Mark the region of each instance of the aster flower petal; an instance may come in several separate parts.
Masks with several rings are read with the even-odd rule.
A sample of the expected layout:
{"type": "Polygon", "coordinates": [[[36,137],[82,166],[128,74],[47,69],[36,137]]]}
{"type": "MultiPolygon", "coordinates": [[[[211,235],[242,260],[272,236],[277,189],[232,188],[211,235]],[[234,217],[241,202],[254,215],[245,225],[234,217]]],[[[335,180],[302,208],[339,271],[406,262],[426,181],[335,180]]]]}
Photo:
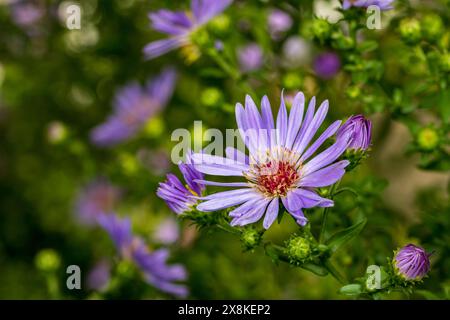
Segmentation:
{"type": "Polygon", "coordinates": [[[287,133],[287,117],[288,119],[287,113],[283,91],[281,94],[281,101],[279,110],[276,123],[277,143],[280,146],[285,146],[286,139],[287,133]]]}
{"type": "Polygon", "coordinates": [[[183,37],[177,36],[179,37],[173,37],[171,38],[154,41],[145,46],[143,50],[145,57],[147,60],[155,58],[165,54],[169,52],[182,46],[187,40],[183,37]]]}
{"type": "Polygon", "coordinates": [[[236,163],[234,160],[226,158],[204,154],[197,154],[192,154],[192,160],[194,164],[196,169],[201,172],[206,174],[210,174],[228,176],[242,176],[244,171],[247,171],[249,167],[248,165],[240,163],[236,163]]]}
{"type": "Polygon", "coordinates": [[[270,103],[267,96],[266,95],[262,98],[261,102],[261,106],[262,120],[263,128],[267,130],[268,139],[267,143],[270,148],[276,145],[276,137],[274,129],[275,129],[274,124],[274,120],[272,112],[270,103]]]}
{"type": "Polygon", "coordinates": [[[98,222],[100,226],[108,232],[116,247],[120,253],[123,249],[131,244],[133,240],[133,237],[131,229],[131,223],[130,219],[126,218],[122,219],[118,218],[115,214],[112,213],[108,214],[103,214],[98,217],[98,222]]]}
{"type": "Polygon", "coordinates": [[[248,183],[244,182],[228,182],[230,183],[223,182],[219,182],[203,180],[194,180],[198,183],[204,185],[216,186],[233,187],[248,187],[248,183]]]}
{"type": "Polygon", "coordinates": [[[163,70],[160,74],[153,78],[148,81],[146,85],[146,91],[150,97],[158,102],[162,106],[166,105],[171,97],[173,93],[175,87],[176,79],[176,72],[174,68],[168,67],[163,70]]]}
{"type": "Polygon", "coordinates": [[[235,148],[231,147],[226,147],[225,152],[227,158],[242,164],[248,165],[250,161],[248,156],[241,151],[235,148]]]}
{"type": "Polygon", "coordinates": [[[151,22],[153,29],[160,32],[172,35],[177,35],[185,33],[189,31],[192,26],[192,22],[186,14],[185,12],[179,11],[171,11],[163,9],[156,12],[151,12],[148,16],[151,22]]]}
{"type": "Polygon", "coordinates": [[[304,110],[304,106],[305,98],[303,92],[298,92],[294,99],[289,116],[288,125],[287,135],[285,147],[291,149],[294,142],[299,132],[300,127],[301,127],[304,110]]]}
{"type": "Polygon", "coordinates": [[[239,217],[233,219],[230,224],[233,226],[238,226],[236,225],[242,226],[253,223],[261,219],[265,212],[267,206],[270,201],[266,199],[263,199],[257,203],[247,212],[239,217]]]}
{"type": "Polygon", "coordinates": [[[326,166],[336,160],[347,148],[349,143],[348,139],[339,139],[331,146],[322,152],[304,165],[303,170],[304,177],[305,176],[322,168],[326,166]]]}
{"type": "Polygon", "coordinates": [[[341,120],[337,120],[324,131],[321,135],[302,155],[300,159],[301,163],[305,161],[316,152],[319,147],[329,138],[336,133],[342,121],[341,120]]]}
{"type": "Polygon", "coordinates": [[[296,143],[293,148],[297,153],[302,154],[312,139],[323,122],[325,118],[328,111],[328,102],[326,99],[321,105],[314,116],[311,122],[304,124],[308,126],[303,136],[296,143]]]}
{"type": "Polygon", "coordinates": [[[197,206],[197,210],[206,212],[220,210],[240,204],[252,199],[259,199],[263,200],[264,198],[259,194],[251,188],[244,188],[246,189],[241,189],[221,192],[205,197],[206,201],[201,203],[197,206]]]}
{"type": "Polygon", "coordinates": [[[330,207],[334,205],[334,201],[319,196],[318,194],[313,191],[301,188],[298,188],[292,191],[292,192],[297,198],[296,202],[301,202],[301,208],[324,207],[330,207]]]}
{"type": "Polygon", "coordinates": [[[257,197],[249,200],[238,206],[231,211],[229,212],[229,216],[233,218],[238,218],[244,215],[252,210],[257,204],[257,203],[261,201],[261,198],[257,197]]]}
{"type": "Polygon", "coordinates": [[[207,22],[226,9],[232,2],[232,0],[191,0],[191,8],[196,24],[203,24],[207,22]]]}
{"type": "Polygon", "coordinates": [[[303,177],[301,179],[298,185],[302,187],[325,187],[331,185],[335,183],[340,179],[341,179],[345,172],[344,168],[350,163],[346,160],[342,160],[322,169],[321,169],[303,177]]]}
{"type": "Polygon", "coordinates": [[[279,200],[276,196],[270,203],[267,208],[266,214],[263,223],[263,227],[267,230],[273,223],[276,219],[278,215],[279,207],[279,200]]]}

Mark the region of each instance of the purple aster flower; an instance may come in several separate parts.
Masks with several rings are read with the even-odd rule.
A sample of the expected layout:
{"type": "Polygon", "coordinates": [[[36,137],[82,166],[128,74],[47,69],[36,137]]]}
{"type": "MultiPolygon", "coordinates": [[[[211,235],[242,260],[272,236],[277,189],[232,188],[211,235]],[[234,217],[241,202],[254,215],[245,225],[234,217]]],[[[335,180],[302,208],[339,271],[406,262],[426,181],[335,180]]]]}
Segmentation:
{"type": "Polygon", "coordinates": [[[394,0],[344,0],[343,3],[343,9],[346,10],[350,8],[351,7],[359,7],[366,8],[373,5],[377,6],[383,11],[389,10],[393,8],[392,4],[394,0]]]}
{"type": "Polygon", "coordinates": [[[219,14],[225,10],[232,2],[232,0],[191,0],[191,12],[177,11],[171,11],[164,9],[154,12],[149,13],[149,18],[151,22],[151,27],[155,30],[169,35],[169,38],[152,42],[147,45],[144,49],[144,53],[147,59],[153,59],[177,48],[179,48],[190,43],[190,37],[193,32],[219,14]]]}
{"type": "Polygon", "coordinates": [[[366,150],[370,147],[371,143],[371,129],[372,125],[371,121],[367,119],[362,115],[356,115],[350,117],[339,129],[336,135],[337,139],[345,136],[350,138],[350,143],[348,148],[356,150],[366,150]]]}
{"type": "Polygon", "coordinates": [[[277,9],[273,9],[269,14],[268,19],[268,25],[269,31],[272,37],[272,38],[277,39],[279,38],[281,34],[282,34],[291,28],[293,23],[292,19],[289,14],[281,10],[277,9]]]}
{"type": "Polygon", "coordinates": [[[199,180],[203,180],[204,175],[195,169],[192,160],[192,153],[191,151],[187,154],[185,163],[180,162],[178,166],[184,178],[186,185],[185,185],[173,174],[168,174],[165,182],[159,184],[159,187],[157,191],[157,196],[164,200],[171,210],[177,214],[181,214],[191,210],[192,206],[198,202],[198,198],[202,193],[205,187],[196,181],[199,180]]]}
{"type": "Polygon", "coordinates": [[[229,214],[232,218],[231,225],[240,226],[256,222],[264,216],[263,226],[267,230],[278,217],[280,201],[302,227],[308,222],[302,210],[308,208],[333,206],[333,201],[320,197],[313,188],[325,187],[335,183],[342,177],[349,162],[345,160],[335,162],[348,146],[348,139],[341,139],[317,155],[312,157],[325,141],[337,131],[341,123],[339,120],[330,125],[314,142],[313,139],[324,120],[328,110],[328,101],[324,101],[315,113],[315,96],[311,100],[304,115],[305,101],[304,94],[300,92],[295,96],[289,116],[282,93],[281,102],[276,121],[274,121],[269,100],[265,95],[261,102],[261,114],[250,96],[246,96],[245,109],[239,102],[236,106],[236,119],[241,136],[250,153],[248,158],[242,151],[229,147],[225,150],[227,158],[203,154],[194,154],[192,157],[197,169],[206,174],[222,176],[236,176],[245,178],[245,182],[224,183],[208,181],[200,181],[206,185],[238,187],[234,190],[215,193],[202,198],[203,202],[197,205],[197,210],[209,212],[236,206],[229,214]]]}
{"type": "Polygon", "coordinates": [[[35,3],[24,1],[19,1],[11,4],[11,15],[14,22],[19,26],[25,28],[31,27],[35,27],[36,25],[42,18],[45,14],[45,10],[40,6],[35,3]]]}
{"type": "Polygon", "coordinates": [[[187,296],[188,292],[187,288],[183,285],[176,283],[176,281],[182,281],[186,280],[187,276],[185,268],[181,264],[168,265],[167,260],[169,256],[168,250],[162,249],[150,252],[142,239],[132,234],[130,219],[121,219],[114,214],[105,214],[98,217],[99,223],[110,235],[114,243],[122,258],[130,260],[134,262],[144,275],[146,281],[162,291],[181,297],[187,296]]]}
{"type": "Polygon", "coordinates": [[[144,88],[135,83],[127,86],[119,91],[114,100],[114,112],[105,122],[94,128],[91,134],[91,140],[95,145],[103,147],[112,146],[129,139],[137,133],[154,114],[164,108],[173,93],[176,75],[174,69],[168,68],[163,71],[160,75],[150,80],[144,88]]]}
{"type": "Polygon", "coordinates": [[[177,241],[179,237],[180,233],[179,227],[175,219],[171,218],[167,218],[161,222],[158,226],[154,234],[154,238],[157,242],[168,245],[173,243],[177,241]]]}
{"type": "Polygon", "coordinates": [[[412,244],[408,244],[399,250],[396,254],[393,261],[397,274],[398,274],[407,280],[420,280],[429,272],[430,268],[430,262],[429,258],[431,254],[429,254],[422,248],[418,246],[412,244]]]}
{"type": "Polygon", "coordinates": [[[80,191],[76,201],[75,211],[80,222],[84,224],[91,225],[95,224],[99,215],[103,213],[112,211],[122,195],[122,191],[117,187],[113,185],[105,179],[101,178],[93,181],[88,184],[80,191]]]}
{"type": "Polygon", "coordinates": [[[329,79],[335,76],[339,71],[341,67],[341,63],[340,59],[338,55],[332,52],[324,52],[326,53],[319,54],[316,58],[314,62],[314,70],[316,74],[320,77],[324,79],[329,79]]]}
{"type": "Polygon", "coordinates": [[[246,72],[258,70],[262,66],[263,62],[263,52],[260,46],[256,43],[252,43],[238,49],[238,57],[240,68],[243,72],[246,72]]]}
{"type": "Polygon", "coordinates": [[[106,260],[102,260],[95,264],[95,265],[89,272],[87,279],[87,285],[89,289],[101,291],[105,289],[110,279],[110,274],[111,268],[110,263],[106,260]]]}

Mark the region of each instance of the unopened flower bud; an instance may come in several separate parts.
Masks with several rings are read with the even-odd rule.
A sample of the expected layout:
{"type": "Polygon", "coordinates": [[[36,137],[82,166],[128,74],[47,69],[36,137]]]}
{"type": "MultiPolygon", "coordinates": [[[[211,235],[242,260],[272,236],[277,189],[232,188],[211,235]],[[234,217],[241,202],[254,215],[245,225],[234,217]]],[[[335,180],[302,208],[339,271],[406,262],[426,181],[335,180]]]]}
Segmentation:
{"type": "Polygon", "coordinates": [[[254,228],[250,227],[246,228],[242,231],[241,238],[242,243],[245,250],[251,250],[253,249],[260,244],[262,237],[262,233],[254,228]]]}
{"type": "Polygon", "coordinates": [[[430,265],[429,254],[422,248],[413,244],[409,244],[398,250],[393,260],[393,264],[395,273],[399,276],[405,280],[409,281],[420,280],[428,273],[430,269],[430,265]]]}
{"type": "Polygon", "coordinates": [[[304,263],[306,261],[310,258],[312,250],[310,241],[306,238],[298,236],[296,236],[287,241],[286,252],[288,256],[291,261],[291,263],[298,264],[304,263]]]}
{"type": "Polygon", "coordinates": [[[341,139],[346,138],[350,139],[350,141],[348,149],[355,150],[360,150],[365,151],[370,147],[371,143],[371,129],[372,125],[370,120],[366,119],[363,115],[356,115],[350,117],[339,129],[336,134],[337,139],[341,139]]]}
{"type": "Polygon", "coordinates": [[[205,89],[202,93],[200,99],[203,105],[210,107],[217,106],[221,101],[222,103],[223,97],[222,92],[216,88],[212,87],[205,89]]]}
{"type": "Polygon", "coordinates": [[[442,20],[440,16],[436,14],[427,14],[421,21],[421,26],[422,32],[425,38],[428,40],[432,41],[437,40],[442,33],[443,31],[443,24],[442,20]]]}
{"type": "Polygon", "coordinates": [[[52,249],[44,249],[40,251],[39,251],[35,258],[35,264],[38,269],[45,272],[54,272],[60,267],[61,261],[60,257],[56,251],[52,249]]]}
{"type": "Polygon", "coordinates": [[[421,28],[420,24],[418,20],[413,18],[405,18],[400,21],[399,30],[401,35],[405,42],[412,44],[416,43],[420,40],[421,36],[421,28]]]}
{"type": "Polygon", "coordinates": [[[435,129],[428,127],[420,130],[417,136],[417,142],[420,148],[427,151],[430,151],[434,149],[438,146],[439,142],[439,137],[438,133],[435,129]]]}
{"type": "Polygon", "coordinates": [[[317,19],[313,21],[312,28],[312,32],[314,36],[318,39],[322,41],[328,38],[330,35],[332,29],[330,24],[327,20],[323,19],[317,19]]]}

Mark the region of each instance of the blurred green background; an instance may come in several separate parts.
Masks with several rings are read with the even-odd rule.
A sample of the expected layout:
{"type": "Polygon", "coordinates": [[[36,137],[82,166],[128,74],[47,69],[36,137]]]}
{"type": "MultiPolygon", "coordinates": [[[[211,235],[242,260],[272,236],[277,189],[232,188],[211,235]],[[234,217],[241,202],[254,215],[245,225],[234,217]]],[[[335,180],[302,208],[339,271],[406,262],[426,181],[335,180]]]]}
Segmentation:
{"type": "MultiPolygon", "coordinates": [[[[151,243],[154,232],[165,218],[175,216],[154,193],[168,171],[179,172],[167,159],[175,143],[170,141],[171,132],[177,128],[193,129],[193,120],[202,120],[204,128],[235,128],[234,103],[243,101],[248,92],[257,102],[265,93],[276,107],[282,87],[288,94],[302,89],[306,96],[331,101],[327,123],[362,112],[373,121],[373,145],[370,157],[355,171],[344,176],[343,184],[359,191],[359,198],[347,193],[339,196],[330,219],[330,229],[348,226],[359,216],[367,215],[368,223],[361,235],[342,250],[334,261],[349,279],[361,277],[369,264],[384,264],[396,248],[413,241],[434,252],[431,272],[413,298],[447,298],[450,286],[449,158],[448,131],[450,102],[449,79],[450,1],[394,1],[395,9],[382,14],[383,29],[362,31],[353,39],[334,16],[336,1],[236,1],[217,22],[207,26],[209,37],[221,39],[229,63],[239,71],[236,50],[249,42],[257,42],[264,52],[264,63],[258,70],[240,75],[238,80],[232,79],[205,53],[195,62],[186,61],[182,51],[175,51],[151,61],[144,61],[142,49],[148,42],[164,37],[150,28],[147,12],[161,8],[186,9],[189,1],[109,0],[76,1],[82,7],[81,30],[68,30],[65,25],[64,9],[70,2],[50,1],[30,1],[42,14],[30,24],[24,24],[15,13],[18,4],[0,0],[0,299],[170,298],[147,285],[124,267],[117,266],[113,245],[104,231],[78,223],[74,213],[75,201],[81,187],[98,177],[105,177],[125,191],[116,211],[132,218],[134,231],[151,243]],[[178,76],[175,92],[165,109],[152,118],[135,138],[114,148],[102,149],[90,144],[88,132],[110,114],[115,92],[130,81],[143,82],[169,64],[176,67],[178,76]],[[103,258],[113,265],[113,279],[121,279],[119,287],[104,294],[87,288],[88,272],[103,258]],[[341,58],[342,68],[331,79],[321,79],[314,71],[314,56],[331,50],[341,58]],[[293,26],[275,41],[271,36],[266,23],[268,14],[274,7],[287,12],[293,20],[293,26]],[[73,264],[81,266],[83,283],[81,291],[65,289],[66,267],[73,264]],[[42,249],[52,249],[60,261],[50,273],[35,261],[42,249]],[[286,42],[300,36],[306,46],[293,53],[300,63],[287,62],[286,42]],[[399,25],[414,21],[422,28],[418,40],[410,35],[415,29],[402,30],[399,25]],[[423,128],[431,128],[439,138],[437,143],[423,142],[423,128]],[[442,23],[429,32],[427,28],[437,18],[442,23]],[[326,16],[333,21],[320,26],[326,16]]],[[[244,253],[240,239],[216,229],[197,229],[187,221],[180,221],[180,239],[171,246],[172,260],[185,264],[189,274],[190,299],[347,299],[338,293],[339,283],[330,276],[323,278],[286,264],[275,265],[261,249],[244,253]]],[[[297,227],[293,221],[286,219],[271,228],[265,237],[282,244],[297,227]]],[[[320,212],[308,212],[313,229],[320,224],[320,212]]],[[[407,298],[398,293],[385,298],[407,298]]]]}

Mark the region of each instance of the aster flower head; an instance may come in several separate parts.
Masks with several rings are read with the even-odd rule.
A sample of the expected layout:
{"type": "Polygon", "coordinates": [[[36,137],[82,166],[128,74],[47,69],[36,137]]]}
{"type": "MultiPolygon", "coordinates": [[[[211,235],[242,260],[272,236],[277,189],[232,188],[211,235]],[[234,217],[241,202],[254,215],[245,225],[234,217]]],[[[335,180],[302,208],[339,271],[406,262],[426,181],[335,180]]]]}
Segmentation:
{"type": "Polygon", "coordinates": [[[183,297],[187,296],[188,292],[187,288],[183,285],[176,283],[176,281],[184,281],[187,276],[185,268],[181,265],[177,264],[171,265],[166,264],[169,256],[168,250],[162,249],[150,252],[142,238],[133,235],[131,228],[131,222],[128,218],[122,219],[112,213],[99,216],[98,221],[100,225],[108,232],[114,243],[121,257],[132,261],[142,272],[146,281],[150,284],[163,291],[173,295],[183,297]]]}
{"type": "Polygon", "coordinates": [[[81,189],[77,198],[75,206],[75,211],[80,222],[89,225],[97,224],[97,217],[103,213],[112,211],[122,195],[122,190],[115,186],[105,179],[101,178],[91,182],[81,189]]]}
{"type": "Polygon", "coordinates": [[[343,9],[346,10],[350,8],[351,7],[357,7],[366,8],[373,5],[377,6],[383,11],[389,10],[393,9],[392,2],[393,4],[394,0],[344,0],[343,3],[343,9]]]}
{"type": "Polygon", "coordinates": [[[241,151],[230,147],[226,149],[226,158],[203,154],[194,154],[192,158],[198,170],[206,174],[222,176],[234,176],[245,178],[243,182],[224,183],[208,181],[202,181],[206,185],[213,185],[237,188],[230,191],[220,192],[203,197],[204,202],[196,206],[199,211],[214,211],[237,206],[229,214],[232,219],[231,224],[241,226],[256,222],[264,216],[263,227],[268,229],[278,216],[280,202],[292,217],[303,227],[308,221],[302,210],[314,207],[326,207],[333,206],[333,201],[319,196],[314,189],[331,185],[341,179],[349,162],[345,160],[335,162],[348,146],[348,139],[339,139],[332,145],[317,155],[313,156],[326,140],[336,133],[342,121],[337,121],[330,125],[317,139],[313,139],[324,120],[328,111],[328,101],[324,101],[315,113],[315,97],[312,98],[305,114],[305,96],[300,92],[295,96],[289,115],[287,111],[283,95],[281,95],[281,103],[276,120],[274,119],[269,101],[265,95],[261,102],[261,114],[250,96],[246,96],[245,107],[239,102],[236,106],[236,118],[241,137],[249,151],[249,158],[241,151]]]}
{"type": "Polygon", "coordinates": [[[147,85],[143,87],[136,83],[128,85],[119,91],[115,97],[113,114],[103,123],[94,128],[91,134],[91,141],[96,145],[102,147],[107,147],[115,145],[130,139],[145,125],[147,121],[159,111],[164,108],[173,93],[176,75],[174,69],[168,68],[163,71],[160,75],[148,81],[147,85]]]}
{"type": "Polygon", "coordinates": [[[371,121],[367,119],[362,115],[353,115],[341,126],[336,135],[337,139],[341,138],[345,136],[349,136],[351,140],[348,148],[354,150],[360,150],[365,151],[370,147],[371,143],[371,131],[372,125],[371,121]]]}
{"type": "Polygon", "coordinates": [[[333,78],[339,71],[341,67],[341,62],[339,57],[336,53],[332,52],[325,52],[320,54],[315,58],[314,63],[314,71],[320,78],[327,79],[333,78]]]}
{"type": "Polygon", "coordinates": [[[180,162],[178,166],[184,178],[186,185],[181,182],[178,177],[171,173],[167,175],[166,181],[160,184],[156,194],[159,197],[164,200],[171,210],[177,214],[181,214],[191,210],[194,205],[198,202],[198,197],[201,196],[205,187],[198,182],[204,179],[204,175],[196,169],[192,161],[192,151],[189,151],[186,156],[186,162],[180,162]]]}
{"type": "Polygon", "coordinates": [[[37,23],[44,17],[45,13],[45,9],[41,6],[31,1],[18,1],[11,4],[11,15],[14,21],[18,26],[26,28],[29,27],[33,27],[37,23]]]}
{"type": "Polygon", "coordinates": [[[268,25],[269,31],[272,37],[272,38],[277,39],[281,36],[280,35],[289,30],[292,26],[293,22],[291,16],[285,12],[281,10],[277,9],[272,9],[274,10],[271,10],[268,16],[268,25]]]}
{"type": "Polygon", "coordinates": [[[398,250],[393,260],[393,263],[396,273],[403,278],[409,281],[422,279],[430,270],[430,261],[429,259],[430,255],[422,248],[413,244],[409,244],[398,250]]]}
{"type": "Polygon", "coordinates": [[[225,10],[232,2],[232,0],[191,0],[191,8],[190,12],[180,11],[172,11],[164,9],[154,12],[149,12],[149,18],[151,22],[151,27],[155,30],[169,35],[169,38],[152,42],[147,45],[144,49],[144,53],[147,59],[153,59],[175,49],[191,44],[191,36],[195,31],[225,10]]]}
{"type": "Polygon", "coordinates": [[[260,46],[256,43],[252,43],[238,49],[238,57],[240,68],[243,72],[248,72],[258,70],[262,66],[263,62],[263,52],[260,46]]]}

